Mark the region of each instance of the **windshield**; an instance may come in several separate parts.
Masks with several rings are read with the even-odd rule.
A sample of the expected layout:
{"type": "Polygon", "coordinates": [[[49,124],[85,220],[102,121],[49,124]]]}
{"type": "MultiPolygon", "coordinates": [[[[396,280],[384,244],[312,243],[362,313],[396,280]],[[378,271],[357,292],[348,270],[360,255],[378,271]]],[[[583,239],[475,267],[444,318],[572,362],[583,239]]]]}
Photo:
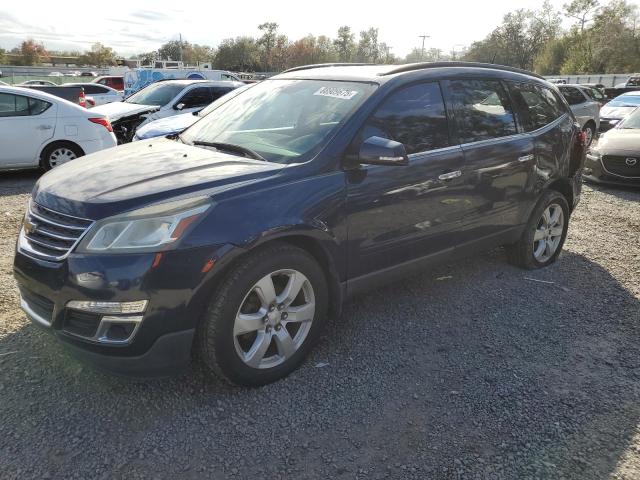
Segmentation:
{"type": "Polygon", "coordinates": [[[640,129],[640,109],[636,109],[630,114],[621,122],[618,124],[617,128],[626,129],[640,129]]]}
{"type": "Polygon", "coordinates": [[[629,107],[636,106],[640,105],[640,96],[632,96],[622,95],[611,101],[606,105],[609,107],[629,107]]]}
{"type": "Polygon", "coordinates": [[[216,113],[200,120],[182,134],[181,139],[190,144],[203,142],[232,144],[254,151],[270,162],[289,163],[306,161],[318,152],[362,101],[372,93],[376,86],[367,83],[311,80],[266,80],[255,85],[216,108],[216,113]]]}
{"type": "Polygon", "coordinates": [[[163,106],[169,103],[174,98],[184,89],[184,85],[172,83],[157,83],[148,86],[137,92],[126,99],[125,102],[143,105],[163,106]]]}

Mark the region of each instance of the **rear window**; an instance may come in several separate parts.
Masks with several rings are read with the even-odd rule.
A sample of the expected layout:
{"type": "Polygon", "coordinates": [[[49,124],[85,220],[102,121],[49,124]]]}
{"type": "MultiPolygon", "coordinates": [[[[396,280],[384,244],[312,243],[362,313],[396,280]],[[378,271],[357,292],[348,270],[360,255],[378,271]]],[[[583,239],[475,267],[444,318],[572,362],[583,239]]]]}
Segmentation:
{"type": "Polygon", "coordinates": [[[570,105],[575,105],[580,104],[585,102],[585,99],[583,95],[577,88],[573,87],[559,87],[560,91],[569,104],[570,105]]]}
{"type": "Polygon", "coordinates": [[[452,80],[450,84],[452,100],[455,107],[460,139],[462,143],[467,143],[512,135],[517,133],[514,114],[506,91],[499,81],[491,80],[452,80]]]}

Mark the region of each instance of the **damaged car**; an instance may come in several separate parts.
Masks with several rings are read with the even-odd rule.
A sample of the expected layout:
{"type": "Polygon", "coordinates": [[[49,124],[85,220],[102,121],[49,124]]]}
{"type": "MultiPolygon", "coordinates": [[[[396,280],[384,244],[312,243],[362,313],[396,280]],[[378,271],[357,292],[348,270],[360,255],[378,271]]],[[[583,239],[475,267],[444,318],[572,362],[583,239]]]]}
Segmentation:
{"type": "Polygon", "coordinates": [[[157,82],[142,89],[129,97],[122,102],[112,103],[96,107],[92,111],[105,115],[109,118],[119,144],[129,143],[139,127],[156,120],[183,113],[197,112],[214,101],[220,87],[238,87],[244,85],[240,82],[195,80],[167,80],[157,82]]]}

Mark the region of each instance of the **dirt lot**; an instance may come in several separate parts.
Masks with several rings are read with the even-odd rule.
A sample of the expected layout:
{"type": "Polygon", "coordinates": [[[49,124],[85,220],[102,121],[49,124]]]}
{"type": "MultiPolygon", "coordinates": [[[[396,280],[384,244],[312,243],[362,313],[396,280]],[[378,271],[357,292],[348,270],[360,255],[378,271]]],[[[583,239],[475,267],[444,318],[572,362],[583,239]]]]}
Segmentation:
{"type": "Polygon", "coordinates": [[[199,368],[185,377],[148,382],[127,381],[95,372],[66,355],[61,346],[29,324],[17,306],[17,291],[10,271],[15,237],[35,174],[2,174],[0,181],[0,226],[5,233],[0,240],[0,478],[39,478],[269,478],[524,479],[639,479],[640,471],[640,191],[588,186],[573,218],[565,251],[555,265],[543,271],[525,272],[508,265],[501,250],[439,268],[349,302],[342,317],[331,322],[324,340],[301,369],[280,383],[253,390],[235,389],[219,384],[199,368]]]}

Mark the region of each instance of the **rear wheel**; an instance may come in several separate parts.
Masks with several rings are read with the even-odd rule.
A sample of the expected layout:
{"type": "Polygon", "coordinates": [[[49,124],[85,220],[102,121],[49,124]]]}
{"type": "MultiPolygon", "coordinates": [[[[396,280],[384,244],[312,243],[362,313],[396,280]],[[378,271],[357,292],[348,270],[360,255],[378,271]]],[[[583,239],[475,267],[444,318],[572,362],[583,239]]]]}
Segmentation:
{"type": "Polygon", "coordinates": [[[45,170],[49,170],[55,167],[68,162],[84,155],[84,152],[77,145],[67,142],[62,142],[58,143],[55,143],[49,146],[43,151],[41,159],[41,165],[45,170]]]}
{"type": "Polygon", "coordinates": [[[302,362],[316,341],[325,319],[328,301],[326,280],[323,271],[314,259],[303,250],[286,244],[278,244],[250,255],[234,268],[220,284],[199,327],[198,334],[198,346],[201,357],[210,369],[224,380],[234,384],[254,386],[270,383],[287,375],[302,362]]]}
{"type": "Polygon", "coordinates": [[[550,190],[544,194],[531,216],[519,241],[506,247],[509,259],[512,264],[528,269],[542,268],[554,262],[560,253],[567,235],[569,216],[569,210],[567,201],[561,193],[550,190]]]}

